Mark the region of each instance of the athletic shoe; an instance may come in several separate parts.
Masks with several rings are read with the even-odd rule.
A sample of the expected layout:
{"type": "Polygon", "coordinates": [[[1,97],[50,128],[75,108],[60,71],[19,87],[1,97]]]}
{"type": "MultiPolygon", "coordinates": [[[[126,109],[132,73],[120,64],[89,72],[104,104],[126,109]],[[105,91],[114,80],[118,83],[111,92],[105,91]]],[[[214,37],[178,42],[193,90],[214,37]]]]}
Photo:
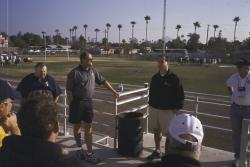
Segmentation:
{"type": "Polygon", "coordinates": [[[90,163],[95,164],[97,164],[102,161],[93,154],[95,153],[87,154],[86,152],[85,160],[90,163]]]}
{"type": "Polygon", "coordinates": [[[153,159],[158,159],[162,158],[162,153],[159,151],[158,150],[154,150],[152,154],[147,157],[147,160],[150,161],[155,160],[153,159]]]}

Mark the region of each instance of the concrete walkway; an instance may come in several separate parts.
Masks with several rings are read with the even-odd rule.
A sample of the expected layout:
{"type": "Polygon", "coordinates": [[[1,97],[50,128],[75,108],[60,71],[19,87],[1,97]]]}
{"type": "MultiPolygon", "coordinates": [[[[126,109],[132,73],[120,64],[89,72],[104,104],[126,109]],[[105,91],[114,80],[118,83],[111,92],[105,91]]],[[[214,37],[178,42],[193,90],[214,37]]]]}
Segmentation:
{"type": "MultiPolygon", "coordinates": [[[[96,143],[93,144],[93,148],[96,155],[101,158],[102,162],[101,163],[97,165],[93,165],[83,161],[83,166],[92,167],[90,166],[112,167],[135,167],[141,164],[146,162],[146,157],[151,153],[154,148],[154,145],[153,134],[144,134],[144,142],[143,140],[144,149],[140,157],[135,158],[127,157],[121,157],[113,148],[113,139],[109,139],[109,145],[102,144],[96,143]]],[[[202,149],[201,159],[202,165],[204,167],[231,167],[231,163],[233,159],[233,153],[225,151],[207,147],[203,146],[202,149]]],[[[75,144],[74,140],[72,136],[60,136],[58,140],[58,144],[59,143],[64,147],[68,148],[69,151],[72,156],[75,156],[75,150],[79,149],[75,146],[75,144]]],[[[100,140],[101,136],[95,135],[94,135],[94,141],[100,140]]],[[[164,146],[165,141],[163,139],[162,144],[162,146],[164,146]]],[[[161,148],[163,148],[164,151],[164,147],[161,148]]]]}

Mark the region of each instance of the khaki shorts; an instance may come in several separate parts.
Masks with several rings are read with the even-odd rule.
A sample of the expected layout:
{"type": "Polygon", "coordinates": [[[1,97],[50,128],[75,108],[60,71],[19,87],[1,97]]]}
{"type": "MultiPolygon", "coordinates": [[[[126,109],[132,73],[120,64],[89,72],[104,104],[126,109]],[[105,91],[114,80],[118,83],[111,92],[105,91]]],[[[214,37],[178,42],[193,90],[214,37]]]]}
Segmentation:
{"type": "Polygon", "coordinates": [[[149,126],[151,126],[155,132],[155,130],[162,130],[162,133],[167,135],[170,122],[175,116],[177,112],[177,110],[161,110],[150,107],[149,110],[149,126]]]}

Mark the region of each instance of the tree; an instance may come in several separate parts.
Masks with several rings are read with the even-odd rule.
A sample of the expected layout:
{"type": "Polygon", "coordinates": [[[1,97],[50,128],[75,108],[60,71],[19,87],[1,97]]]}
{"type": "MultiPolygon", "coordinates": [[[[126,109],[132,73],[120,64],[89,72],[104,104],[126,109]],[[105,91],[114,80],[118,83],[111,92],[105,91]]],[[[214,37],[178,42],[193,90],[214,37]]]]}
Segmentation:
{"type": "Polygon", "coordinates": [[[85,39],[87,42],[87,38],[86,33],[88,25],[86,24],[84,24],[83,27],[84,27],[85,35],[85,39]]]}
{"type": "Polygon", "coordinates": [[[74,27],[73,25],[73,29],[75,32],[75,41],[77,39],[76,35],[76,31],[78,27],[75,25],[74,27]]]}
{"type": "Polygon", "coordinates": [[[171,41],[167,42],[167,44],[166,44],[168,48],[175,49],[184,49],[186,46],[186,44],[184,40],[181,40],[179,37],[171,41]]]}
{"type": "Polygon", "coordinates": [[[136,23],[135,21],[132,21],[130,22],[132,26],[132,41],[134,37],[134,27],[136,23]]]}
{"type": "Polygon", "coordinates": [[[81,35],[80,34],[79,40],[80,46],[83,46],[85,43],[86,39],[81,35]]]}
{"type": "Polygon", "coordinates": [[[42,31],[44,32],[40,32],[42,33],[45,46],[44,46],[46,49],[46,37],[45,36],[46,32],[42,31]]]}
{"type": "Polygon", "coordinates": [[[70,35],[70,39],[68,40],[72,41],[73,31],[73,29],[71,28],[69,29],[70,35]]]}
{"type": "Polygon", "coordinates": [[[1,32],[0,35],[1,35],[5,38],[9,37],[8,36],[5,32],[1,32]]]}
{"type": "Polygon", "coordinates": [[[225,55],[226,53],[230,53],[232,49],[231,46],[231,44],[225,39],[227,38],[210,38],[210,40],[208,42],[208,48],[209,52],[213,52],[212,53],[225,55]]]}
{"type": "Polygon", "coordinates": [[[108,45],[109,41],[108,40],[109,30],[111,26],[110,22],[109,24],[108,22],[106,25],[107,30],[106,28],[107,32],[106,30],[107,36],[106,40],[107,38],[106,43],[107,54],[108,54],[109,46],[108,45]]]}
{"type": "Polygon", "coordinates": [[[233,19],[233,22],[235,22],[234,33],[234,43],[236,39],[236,31],[237,25],[240,20],[241,19],[237,16],[236,15],[233,19]]]}
{"type": "Polygon", "coordinates": [[[131,44],[132,48],[131,51],[132,49],[131,54],[133,50],[134,38],[134,27],[136,23],[135,21],[132,21],[130,22],[132,26],[132,33],[131,44]]]}
{"type": "Polygon", "coordinates": [[[242,41],[242,44],[241,49],[246,49],[250,50],[250,37],[242,41]]]}
{"type": "Polygon", "coordinates": [[[24,48],[28,48],[29,45],[20,37],[16,36],[10,36],[10,40],[12,43],[14,47],[18,47],[22,49],[24,48]]]}
{"type": "Polygon", "coordinates": [[[97,28],[94,30],[96,34],[96,44],[97,42],[97,36],[98,32],[99,32],[101,31],[97,28]]]}
{"type": "Polygon", "coordinates": [[[148,38],[148,33],[147,35],[148,29],[148,21],[151,20],[150,16],[145,16],[144,18],[146,22],[146,38],[145,38],[147,42],[148,38]]]}
{"type": "Polygon", "coordinates": [[[194,33],[192,34],[191,32],[189,35],[188,33],[189,40],[187,42],[187,46],[186,46],[189,52],[196,52],[198,48],[199,44],[199,40],[200,36],[198,34],[194,33]]]}
{"type": "Polygon", "coordinates": [[[119,23],[118,26],[117,25],[119,32],[119,45],[120,43],[120,31],[122,27],[121,23],[120,25],[119,23]]]}
{"type": "Polygon", "coordinates": [[[107,36],[107,43],[108,41],[109,30],[111,26],[110,22],[109,24],[108,22],[106,25],[107,30],[106,28],[107,32],[106,30],[107,36]]]}
{"type": "Polygon", "coordinates": [[[200,23],[197,21],[193,23],[193,24],[195,28],[194,34],[195,33],[196,35],[196,29],[201,27],[200,23]]]}
{"type": "Polygon", "coordinates": [[[179,24],[178,23],[176,27],[177,33],[177,38],[179,38],[179,30],[183,27],[179,24]]]}
{"type": "Polygon", "coordinates": [[[58,37],[60,33],[59,29],[57,29],[55,30],[56,34],[56,38],[55,37],[56,40],[55,41],[58,46],[58,38],[57,37],[58,37]]]}
{"type": "Polygon", "coordinates": [[[119,31],[119,55],[121,51],[120,50],[120,33],[122,26],[121,24],[117,24],[119,25],[117,26],[119,31]]]}
{"type": "Polygon", "coordinates": [[[217,25],[213,25],[214,31],[214,37],[215,39],[215,34],[218,27],[219,29],[219,26],[217,25]]]}

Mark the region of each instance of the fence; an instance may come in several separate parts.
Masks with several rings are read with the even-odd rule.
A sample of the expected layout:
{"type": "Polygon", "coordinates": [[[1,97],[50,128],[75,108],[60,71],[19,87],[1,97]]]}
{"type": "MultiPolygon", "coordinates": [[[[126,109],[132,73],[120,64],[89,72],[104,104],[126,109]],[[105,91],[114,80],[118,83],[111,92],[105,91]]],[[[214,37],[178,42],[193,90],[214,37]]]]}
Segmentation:
{"type": "MultiPolygon", "coordinates": [[[[148,107],[147,100],[148,102],[149,89],[147,85],[142,86],[126,85],[125,83],[125,87],[130,87],[129,91],[126,91],[120,94],[120,98],[119,99],[112,97],[111,93],[109,93],[105,90],[99,87],[96,91],[96,95],[93,101],[105,107],[106,106],[112,106],[111,111],[104,111],[102,106],[100,110],[95,109],[94,112],[103,115],[107,116],[111,118],[108,122],[103,122],[100,120],[95,121],[92,123],[102,127],[108,127],[113,129],[114,133],[114,146],[116,149],[117,143],[117,117],[120,113],[127,112],[134,112],[140,110],[144,112],[144,116],[146,123],[145,132],[148,133],[148,107]],[[141,104],[136,104],[134,108],[125,109],[121,106],[127,105],[125,106],[130,106],[129,103],[133,102],[137,101],[141,104]],[[115,120],[113,124],[111,119],[115,120]],[[123,110],[119,112],[119,109],[123,109],[123,110]],[[143,99],[145,101],[140,101],[143,99]]],[[[230,118],[226,115],[208,112],[203,112],[204,110],[199,108],[204,104],[209,105],[213,105],[214,108],[221,106],[230,107],[231,102],[230,97],[226,96],[217,95],[200,93],[186,91],[185,94],[186,94],[185,103],[190,103],[192,109],[184,109],[180,111],[193,114],[199,117],[204,117],[209,118],[229,120],[230,118]]],[[[63,132],[66,136],[68,133],[68,129],[69,125],[67,121],[68,114],[68,106],[66,102],[66,90],[61,96],[61,100],[59,104],[63,109],[63,113],[58,115],[63,119],[62,125],[63,123],[63,132]]],[[[217,126],[213,124],[208,124],[202,123],[205,128],[213,129],[217,131],[231,132],[231,128],[224,128],[220,126],[217,126]]],[[[95,142],[100,142],[106,139],[106,145],[110,136],[106,135],[102,135],[105,137],[95,142]]],[[[18,81],[12,80],[9,82],[14,85],[17,85],[18,81]]]]}

